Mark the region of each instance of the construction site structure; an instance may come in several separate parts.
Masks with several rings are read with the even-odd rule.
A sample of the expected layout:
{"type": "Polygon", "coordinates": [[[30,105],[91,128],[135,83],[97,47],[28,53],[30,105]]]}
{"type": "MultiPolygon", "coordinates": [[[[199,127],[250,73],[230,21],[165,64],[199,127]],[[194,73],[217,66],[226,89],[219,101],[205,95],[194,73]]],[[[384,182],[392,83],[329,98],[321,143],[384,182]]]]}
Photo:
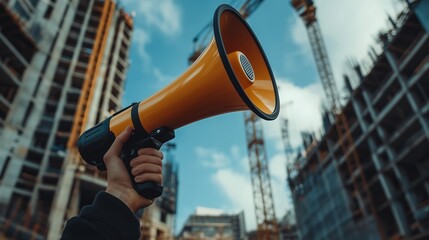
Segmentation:
{"type": "MultiPolygon", "coordinates": [[[[350,126],[347,119],[342,111],[335,80],[318,22],[316,16],[316,8],[312,0],[291,0],[292,5],[299,14],[306,27],[319,75],[330,109],[324,115],[325,129],[329,129],[332,114],[336,123],[335,128],[339,139],[343,139],[339,143],[344,153],[350,151],[343,162],[350,174],[357,168],[361,168],[361,160],[359,155],[356,150],[353,136],[350,133],[350,126]]],[[[361,170],[356,177],[351,178],[349,185],[351,196],[354,200],[359,199],[367,203],[366,205],[372,206],[372,198],[368,188],[366,176],[361,170]]],[[[308,143],[305,151],[310,152],[313,145],[308,143]]],[[[377,217],[375,219],[375,224],[380,227],[377,217]]],[[[376,215],[374,208],[370,208],[373,215],[376,215]]],[[[357,208],[358,215],[363,210],[358,207],[357,208]]]]}
{"type": "MultiPolygon", "coordinates": [[[[293,209],[289,209],[286,213],[282,220],[278,223],[280,235],[280,240],[297,240],[298,238],[295,215],[293,209]]],[[[280,117],[281,123],[281,136],[284,146],[285,153],[286,171],[287,173],[287,168],[291,163],[293,159],[293,150],[290,139],[289,132],[289,119],[283,116],[280,117]]],[[[283,106],[283,111],[284,113],[287,106],[293,102],[289,102],[283,106]]],[[[286,180],[287,183],[287,179],[286,180]]]]}
{"type": "Polygon", "coordinates": [[[355,90],[346,75],[345,80],[350,92],[350,97],[339,114],[343,119],[338,118],[320,139],[314,139],[306,144],[312,144],[303,155],[298,156],[292,166],[288,168],[289,184],[293,197],[300,237],[304,239],[427,239],[429,235],[429,178],[427,173],[429,168],[429,53],[428,14],[429,0],[408,1],[409,6],[394,19],[391,29],[380,34],[383,51],[376,56],[372,67],[367,73],[363,73],[358,65],[355,66],[355,73],[360,81],[355,90]]]}
{"type": "Polygon", "coordinates": [[[244,112],[245,123],[245,127],[247,143],[250,170],[255,210],[258,239],[274,240],[275,239],[279,239],[279,232],[278,223],[276,218],[271,184],[271,180],[268,167],[268,160],[265,147],[263,132],[262,120],[252,112],[244,112]]]}
{"type": "Polygon", "coordinates": [[[222,210],[199,207],[197,207],[195,213],[188,217],[177,239],[180,240],[198,240],[202,239],[213,240],[243,240],[247,239],[246,234],[245,226],[244,211],[237,214],[225,214],[222,210]]]}
{"type": "MultiPolygon", "coordinates": [[[[281,125],[281,137],[283,142],[285,159],[286,173],[288,172],[288,167],[292,165],[293,161],[294,153],[290,138],[289,127],[290,129],[289,123],[289,119],[283,115],[283,116],[280,117],[281,125]]],[[[283,112],[285,112],[288,107],[287,105],[291,104],[294,102],[289,102],[281,107],[283,107],[283,112]]]]}
{"type": "Polygon", "coordinates": [[[0,143],[0,232],[10,239],[58,239],[66,219],[77,214],[81,207],[92,202],[94,195],[106,186],[105,174],[86,167],[82,163],[75,145],[78,137],[81,132],[120,109],[126,72],[129,65],[128,56],[133,28],[133,19],[111,0],[32,1],[20,0],[9,0],[0,2],[0,143]]]}

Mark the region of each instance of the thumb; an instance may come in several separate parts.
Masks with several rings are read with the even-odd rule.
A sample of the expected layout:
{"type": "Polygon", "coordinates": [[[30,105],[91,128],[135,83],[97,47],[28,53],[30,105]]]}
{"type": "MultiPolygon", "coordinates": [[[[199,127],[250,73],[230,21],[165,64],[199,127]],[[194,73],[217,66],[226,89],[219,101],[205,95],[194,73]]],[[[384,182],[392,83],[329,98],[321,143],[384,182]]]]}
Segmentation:
{"type": "Polygon", "coordinates": [[[105,163],[107,159],[111,159],[114,155],[115,156],[119,157],[121,153],[123,147],[129,138],[132,132],[132,128],[131,127],[127,127],[122,133],[117,136],[109,149],[106,153],[104,157],[104,159],[105,163]]]}

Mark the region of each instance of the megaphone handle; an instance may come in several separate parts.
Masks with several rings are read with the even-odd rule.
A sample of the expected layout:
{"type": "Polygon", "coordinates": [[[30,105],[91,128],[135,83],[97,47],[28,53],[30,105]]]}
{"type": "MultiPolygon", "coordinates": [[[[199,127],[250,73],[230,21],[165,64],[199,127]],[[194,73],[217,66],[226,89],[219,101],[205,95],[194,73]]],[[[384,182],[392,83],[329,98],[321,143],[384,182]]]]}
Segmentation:
{"type": "Polygon", "coordinates": [[[157,183],[152,181],[148,181],[141,183],[136,183],[132,175],[130,163],[132,159],[138,156],[137,151],[142,148],[154,148],[158,150],[161,148],[162,144],[173,138],[174,138],[174,131],[167,129],[162,128],[155,131],[148,137],[144,139],[139,141],[135,141],[134,133],[128,143],[124,148],[122,157],[132,181],[134,189],[142,196],[149,199],[153,199],[160,196],[163,191],[163,186],[157,183]]]}

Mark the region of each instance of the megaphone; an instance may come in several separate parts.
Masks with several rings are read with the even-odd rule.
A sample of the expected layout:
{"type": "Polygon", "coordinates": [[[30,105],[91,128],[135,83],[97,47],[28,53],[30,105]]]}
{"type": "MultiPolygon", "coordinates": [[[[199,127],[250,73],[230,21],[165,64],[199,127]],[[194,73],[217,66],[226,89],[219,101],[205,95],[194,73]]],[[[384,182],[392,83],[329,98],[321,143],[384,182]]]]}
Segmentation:
{"type": "MultiPolygon", "coordinates": [[[[137,150],[143,147],[151,147],[159,149],[163,144],[174,137],[174,130],[183,126],[202,119],[217,115],[235,111],[250,110],[263,119],[272,120],[279,115],[279,98],[276,83],[268,61],[260,44],[250,27],[237,11],[229,5],[219,5],[214,14],[213,23],[214,36],[211,42],[193,64],[179,77],[169,85],[150,97],[138,103],[134,103],[111,116],[95,126],[87,130],[79,137],[78,144],[79,152],[85,161],[101,170],[105,170],[103,157],[117,136],[130,125],[135,130],[122,151],[124,161],[130,174],[130,162],[137,154],[137,150]]],[[[150,181],[136,184],[131,176],[134,187],[138,193],[147,198],[154,199],[162,194],[162,186],[150,181]]]]}

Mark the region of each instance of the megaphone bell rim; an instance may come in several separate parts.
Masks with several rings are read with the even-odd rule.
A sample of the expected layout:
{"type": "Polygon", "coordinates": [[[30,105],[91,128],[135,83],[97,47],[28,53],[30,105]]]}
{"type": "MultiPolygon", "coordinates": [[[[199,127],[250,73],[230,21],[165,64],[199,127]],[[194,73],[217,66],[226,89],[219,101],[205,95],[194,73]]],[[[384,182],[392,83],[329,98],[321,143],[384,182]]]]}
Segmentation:
{"type": "MultiPolygon", "coordinates": [[[[214,39],[216,43],[218,50],[219,56],[230,79],[232,84],[243,101],[249,108],[253,112],[260,117],[267,120],[273,120],[277,118],[279,113],[279,100],[278,91],[274,76],[269,63],[261,45],[258,40],[255,34],[251,28],[246,21],[242,18],[240,13],[232,7],[226,4],[221,4],[216,10],[214,14],[213,21],[213,25],[214,39]],[[226,11],[228,11],[235,15],[237,20],[239,20],[242,25],[247,31],[258,48],[260,54],[264,61],[269,74],[272,85],[274,91],[273,92],[275,96],[275,106],[272,113],[267,113],[258,108],[252,101],[248,96],[241,85],[229,61],[228,56],[222,36],[221,27],[221,22],[222,14],[226,11]]],[[[248,79],[252,84],[255,80],[253,76],[253,79],[250,78],[246,69],[243,69],[249,79],[248,79]]],[[[245,54],[242,55],[247,58],[245,54]]],[[[251,67],[251,61],[250,64],[251,67]]]]}

